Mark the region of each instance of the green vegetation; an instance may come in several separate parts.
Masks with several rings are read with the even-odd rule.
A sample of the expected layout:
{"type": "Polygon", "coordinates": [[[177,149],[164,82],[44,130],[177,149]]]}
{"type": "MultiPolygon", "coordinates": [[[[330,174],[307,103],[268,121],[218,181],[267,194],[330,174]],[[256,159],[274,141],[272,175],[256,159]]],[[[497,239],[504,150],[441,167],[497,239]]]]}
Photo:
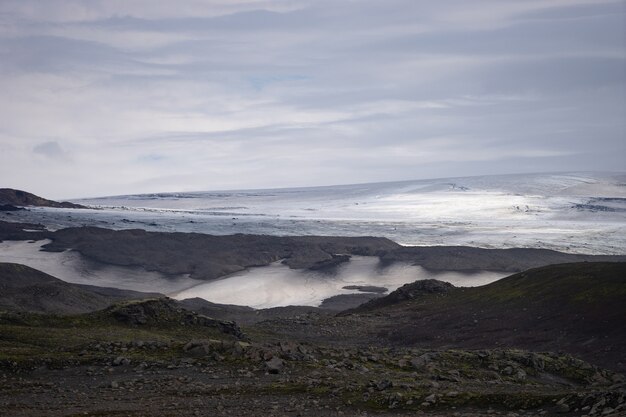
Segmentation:
{"type": "Polygon", "coordinates": [[[184,345],[193,339],[214,340],[231,342],[237,340],[234,336],[223,332],[217,327],[196,319],[204,317],[173,308],[170,302],[159,300],[121,302],[99,312],[68,316],[4,311],[0,312],[0,361],[31,367],[43,363],[60,365],[64,363],[87,363],[110,358],[114,350],[136,360],[173,358],[180,354],[184,345]],[[152,306],[151,315],[136,316],[145,319],[146,323],[130,323],[134,312],[128,308],[152,306]],[[119,349],[93,349],[94,346],[112,346],[119,349]]]}

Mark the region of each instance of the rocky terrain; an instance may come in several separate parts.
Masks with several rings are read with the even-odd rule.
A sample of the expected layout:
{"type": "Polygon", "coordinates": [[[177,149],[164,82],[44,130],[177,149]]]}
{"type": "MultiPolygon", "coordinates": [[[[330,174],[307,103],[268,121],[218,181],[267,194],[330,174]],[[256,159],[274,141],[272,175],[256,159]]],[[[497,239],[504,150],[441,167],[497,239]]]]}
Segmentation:
{"type": "MultiPolygon", "coordinates": [[[[180,302],[162,298],[118,302],[101,310],[77,315],[39,314],[8,307],[0,314],[0,415],[15,416],[121,415],[140,416],[234,415],[319,416],[338,415],[515,416],[617,416],[626,414],[626,386],[623,375],[625,333],[623,326],[626,279],[624,263],[583,263],[552,266],[526,271],[483,287],[460,288],[435,280],[415,282],[353,310],[336,315],[311,307],[290,307],[256,311],[245,307],[219,305],[193,299],[180,302]],[[242,318],[239,325],[224,316],[242,318]]],[[[16,281],[23,275],[26,284],[51,281],[29,268],[8,265],[16,281]]],[[[70,292],[67,296],[80,298],[84,295],[70,292]]]]}
{"type": "Polygon", "coordinates": [[[25,191],[8,188],[0,188],[0,205],[5,206],[4,210],[11,210],[11,206],[24,207],[31,206],[42,207],[65,208],[85,208],[85,206],[68,202],[59,202],[46,199],[25,191]]]}
{"type": "Polygon", "coordinates": [[[98,312],[75,316],[61,316],[6,312],[0,315],[0,408],[7,415],[135,415],[139,416],[216,415],[291,415],[314,416],[339,415],[451,415],[466,416],[489,415],[618,415],[624,411],[625,392],[623,375],[602,369],[563,353],[531,352],[507,348],[474,350],[428,349],[360,344],[333,344],[321,339],[315,343],[290,338],[272,342],[265,334],[271,326],[260,332],[253,326],[242,331],[234,323],[215,320],[180,308],[169,299],[153,299],[145,301],[119,304],[98,312]]]}

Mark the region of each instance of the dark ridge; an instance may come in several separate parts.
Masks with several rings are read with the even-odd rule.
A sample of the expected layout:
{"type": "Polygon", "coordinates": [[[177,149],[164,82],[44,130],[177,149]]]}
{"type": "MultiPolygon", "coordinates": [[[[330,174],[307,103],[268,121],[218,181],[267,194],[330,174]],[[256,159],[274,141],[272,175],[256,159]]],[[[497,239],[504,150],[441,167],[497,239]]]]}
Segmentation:
{"type": "Polygon", "coordinates": [[[623,371],[626,367],[626,262],[613,263],[578,263],[547,266],[522,272],[481,287],[469,288],[450,288],[446,291],[405,298],[400,291],[345,313],[349,317],[360,316],[364,323],[368,323],[370,314],[385,316],[375,326],[375,333],[395,344],[434,347],[452,347],[476,349],[498,347],[511,347],[535,350],[565,351],[582,357],[591,362],[623,371]]]}
{"type": "Polygon", "coordinates": [[[140,300],[134,300],[123,302],[119,302],[101,311],[93,313],[101,317],[112,317],[116,320],[127,325],[138,326],[171,326],[175,327],[182,326],[192,326],[207,327],[215,329],[222,333],[230,335],[240,339],[246,338],[242,331],[234,322],[214,319],[183,308],[176,301],[166,297],[140,300]]]}
{"type": "Polygon", "coordinates": [[[424,295],[439,294],[443,295],[455,288],[452,284],[434,279],[429,279],[425,280],[421,280],[406,284],[384,297],[373,299],[359,306],[353,310],[343,313],[347,315],[351,312],[367,311],[399,303],[404,301],[413,300],[424,295]]]}
{"type": "Polygon", "coordinates": [[[12,263],[0,263],[0,309],[16,311],[24,311],[44,313],[71,314],[83,313],[102,309],[115,302],[122,300],[146,298],[161,295],[153,293],[143,293],[135,291],[68,283],[30,267],[12,263]]]}
{"type": "Polygon", "coordinates": [[[432,270],[447,270],[464,271],[489,270],[496,271],[517,272],[548,265],[564,263],[589,262],[621,262],[626,261],[626,255],[591,255],[569,254],[546,249],[521,248],[501,249],[489,249],[461,246],[437,246],[415,247],[402,247],[389,251],[380,254],[381,263],[385,265],[397,262],[406,262],[432,270]]]}
{"type": "Polygon", "coordinates": [[[63,208],[87,208],[84,206],[68,202],[59,202],[46,199],[25,191],[8,188],[0,188],[0,204],[24,207],[29,206],[63,208]]]}
{"type": "Polygon", "coordinates": [[[347,294],[343,294],[337,295],[324,299],[320,305],[321,310],[322,309],[338,312],[357,307],[364,303],[371,302],[370,300],[375,300],[384,295],[378,293],[367,293],[347,294]]]}

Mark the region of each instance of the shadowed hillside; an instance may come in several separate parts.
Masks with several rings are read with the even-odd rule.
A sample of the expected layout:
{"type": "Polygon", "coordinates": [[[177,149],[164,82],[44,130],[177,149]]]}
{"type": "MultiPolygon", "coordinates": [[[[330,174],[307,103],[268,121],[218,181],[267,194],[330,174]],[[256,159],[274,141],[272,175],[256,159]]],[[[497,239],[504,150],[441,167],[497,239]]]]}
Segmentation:
{"type": "Polygon", "coordinates": [[[374,317],[375,333],[395,344],[425,346],[474,348],[515,347],[536,350],[566,351],[580,356],[592,362],[616,369],[626,369],[626,331],[624,325],[626,318],[626,263],[582,263],[555,265],[525,271],[481,287],[469,288],[451,288],[438,285],[439,291],[429,291],[415,287],[421,283],[408,284],[385,297],[373,300],[343,315],[357,315],[366,322],[374,317]]]}
{"type": "Polygon", "coordinates": [[[142,293],[135,291],[68,283],[30,267],[18,264],[6,263],[0,263],[0,309],[49,313],[73,314],[92,311],[104,308],[116,301],[131,299],[137,299],[158,296],[159,294],[142,293]]]}

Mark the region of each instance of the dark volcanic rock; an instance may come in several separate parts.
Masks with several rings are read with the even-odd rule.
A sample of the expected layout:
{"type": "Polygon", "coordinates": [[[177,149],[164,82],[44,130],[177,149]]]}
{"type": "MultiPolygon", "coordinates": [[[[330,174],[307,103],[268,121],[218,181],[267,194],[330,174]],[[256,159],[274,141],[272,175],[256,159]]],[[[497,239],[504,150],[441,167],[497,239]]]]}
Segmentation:
{"type": "Polygon", "coordinates": [[[214,319],[182,308],[178,305],[176,301],[166,297],[117,303],[102,311],[102,315],[114,317],[117,320],[126,324],[139,326],[148,325],[171,325],[176,326],[181,325],[207,327],[214,328],[218,330],[222,333],[234,336],[240,339],[244,339],[245,337],[241,330],[234,322],[214,319]]]}
{"type": "Polygon", "coordinates": [[[24,191],[7,188],[0,188],[0,204],[7,204],[15,206],[35,206],[42,207],[65,208],[87,208],[84,206],[68,202],[58,202],[46,199],[24,191]]]}

